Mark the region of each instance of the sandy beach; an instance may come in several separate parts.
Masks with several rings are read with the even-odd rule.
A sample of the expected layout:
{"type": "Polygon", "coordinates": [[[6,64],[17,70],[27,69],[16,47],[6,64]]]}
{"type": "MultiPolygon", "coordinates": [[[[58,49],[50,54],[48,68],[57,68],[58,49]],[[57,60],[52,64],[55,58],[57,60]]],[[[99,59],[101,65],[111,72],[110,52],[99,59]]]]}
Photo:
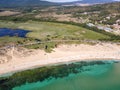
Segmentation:
{"type": "Polygon", "coordinates": [[[31,50],[20,48],[22,49],[15,48],[9,49],[11,50],[6,51],[6,56],[1,55],[0,58],[1,63],[0,66],[0,73],[1,75],[6,73],[13,72],[21,70],[29,69],[33,67],[45,66],[46,65],[60,63],[64,63],[72,61],[77,61],[94,60],[120,60],[120,45],[108,43],[99,43],[101,44],[91,45],[84,44],[74,45],[76,44],[68,45],[60,45],[56,48],[54,48],[52,53],[47,53],[43,50],[38,49],[36,50],[31,50]],[[5,62],[2,62],[3,61],[5,62]]]}

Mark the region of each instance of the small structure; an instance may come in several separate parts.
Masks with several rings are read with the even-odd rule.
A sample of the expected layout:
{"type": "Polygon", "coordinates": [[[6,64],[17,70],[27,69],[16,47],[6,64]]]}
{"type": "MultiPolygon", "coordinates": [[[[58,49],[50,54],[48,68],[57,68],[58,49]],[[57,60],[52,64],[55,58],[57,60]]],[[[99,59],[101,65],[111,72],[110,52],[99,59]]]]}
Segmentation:
{"type": "Polygon", "coordinates": [[[103,29],[107,32],[110,32],[115,31],[113,29],[106,27],[103,29]]]}
{"type": "Polygon", "coordinates": [[[92,23],[88,23],[87,26],[91,27],[95,27],[96,26],[92,23]]]}

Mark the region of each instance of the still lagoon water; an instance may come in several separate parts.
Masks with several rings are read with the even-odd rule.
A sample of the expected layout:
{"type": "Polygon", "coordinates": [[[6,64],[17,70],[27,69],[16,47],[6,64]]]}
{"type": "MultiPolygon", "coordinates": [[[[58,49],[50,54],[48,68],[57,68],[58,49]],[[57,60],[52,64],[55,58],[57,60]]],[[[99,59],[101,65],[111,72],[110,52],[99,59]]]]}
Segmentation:
{"type": "Polygon", "coordinates": [[[13,31],[13,29],[5,28],[0,28],[0,37],[7,36],[12,36],[10,37],[15,36],[22,37],[26,37],[26,35],[29,31],[30,33],[30,31],[18,29],[14,29],[13,31]]]}
{"type": "MultiPolygon", "coordinates": [[[[98,64],[86,65],[82,67],[82,70],[77,70],[81,72],[75,73],[71,73],[67,76],[66,77],[52,78],[51,76],[51,79],[46,79],[43,81],[42,82],[38,80],[37,82],[29,83],[26,82],[26,83],[19,86],[16,86],[11,89],[14,90],[120,90],[120,63],[109,62],[109,63],[102,64],[98,64]]],[[[60,72],[63,73],[65,72],[60,72]]],[[[77,67],[76,69],[78,69],[77,67]]],[[[65,69],[64,71],[66,71],[65,69]]]]}

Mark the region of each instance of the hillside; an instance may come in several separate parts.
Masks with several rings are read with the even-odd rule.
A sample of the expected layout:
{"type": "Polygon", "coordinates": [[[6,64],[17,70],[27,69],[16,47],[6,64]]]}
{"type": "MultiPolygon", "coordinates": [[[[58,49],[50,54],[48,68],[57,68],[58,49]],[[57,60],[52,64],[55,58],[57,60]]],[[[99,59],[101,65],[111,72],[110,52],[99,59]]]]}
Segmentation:
{"type": "Polygon", "coordinates": [[[18,7],[19,6],[20,7],[25,6],[23,7],[30,6],[44,6],[48,5],[46,6],[57,5],[63,5],[76,4],[98,4],[99,2],[99,4],[103,3],[107,3],[114,2],[114,0],[84,0],[80,1],[82,0],[78,1],[80,0],[73,2],[71,2],[67,3],[69,2],[63,3],[56,3],[50,2],[43,0],[0,0],[0,7],[18,7]]]}
{"type": "Polygon", "coordinates": [[[11,7],[22,6],[20,7],[25,6],[37,6],[40,5],[38,6],[51,5],[56,5],[56,3],[49,2],[41,0],[0,0],[0,7],[11,7]]]}
{"type": "Polygon", "coordinates": [[[108,3],[117,2],[114,0],[79,0],[77,1],[66,3],[63,4],[68,6],[70,5],[74,5],[77,6],[75,5],[80,6],[93,5],[96,4],[103,4],[108,3]]]}
{"type": "Polygon", "coordinates": [[[87,4],[85,3],[92,4],[101,3],[105,3],[114,2],[114,0],[81,0],[83,1],[78,1],[76,2],[80,3],[87,4]]]}

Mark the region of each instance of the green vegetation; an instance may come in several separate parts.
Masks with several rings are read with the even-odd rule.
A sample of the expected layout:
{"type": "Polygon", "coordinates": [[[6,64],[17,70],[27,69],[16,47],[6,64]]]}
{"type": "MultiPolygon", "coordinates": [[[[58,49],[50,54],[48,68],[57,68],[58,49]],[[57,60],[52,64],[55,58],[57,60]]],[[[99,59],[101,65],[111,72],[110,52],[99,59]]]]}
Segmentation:
{"type": "Polygon", "coordinates": [[[13,8],[10,10],[22,12],[21,13],[21,14],[14,16],[0,16],[0,28],[10,28],[15,29],[17,28],[26,30],[30,30],[31,32],[28,33],[26,37],[28,38],[12,37],[0,37],[1,43],[1,45],[8,44],[8,43],[23,44],[38,42],[45,42],[43,43],[39,43],[27,45],[24,47],[29,48],[39,49],[37,48],[43,49],[48,52],[52,51],[52,48],[56,47],[59,43],[69,43],[67,44],[76,43],[84,43],[93,44],[95,43],[85,42],[88,41],[94,41],[92,42],[101,41],[110,41],[119,42],[120,40],[120,36],[98,29],[94,27],[88,27],[86,24],[76,23],[72,21],[68,22],[64,21],[61,22],[56,19],[51,18],[51,15],[49,18],[49,16],[41,18],[36,18],[35,16],[40,14],[41,16],[43,13],[43,16],[50,13],[50,14],[54,12],[60,15],[61,14],[69,14],[73,15],[73,17],[78,19],[83,18],[83,20],[86,19],[88,19],[86,23],[89,22],[96,23],[103,22],[100,24],[113,24],[118,20],[120,16],[119,14],[120,12],[119,7],[120,3],[110,3],[112,4],[98,5],[89,6],[81,7],[77,6],[59,7],[55,7],[55,9],[52,9],[48,7],[33,7],[27,8],[29,7],[19,8],[13,8]],[[108,16],[110,16],[110,19],[107,19],[108,16]],[[112,16],[113,13],[117,15],[113,16],[115,15],[112,16]],[[88,14],[83,14],[86,12],[88,14]],[[102,21],[105,19],[107,21],[102,21]],[[7,42],[6,40],[7,38],[7,42]]]}
{"type": "MultiPolygon", "coordinates": [[[[50,52],[53,50],[51,49],[55,47],[60,43],[80,43],[85,40],[85,42],[90,40],[95,41],[99,41],[97,40],[104,41],[120,41],[120,36],[115,35],[111,33],[100,30],[94,27],[89,27],[85,24],[81,24],[72,22],[65,22],[51,21],[45,22],[47,21],[30,21],[22,22],[4,21],[0,21],[0,28],[11,28],[15,29],[17,28],[31,31],[25,36],[28,38],[11,37],[9,37],[8,41],[13,42],[16,44],[24,44],[28,43],[41,42],[41,43],[32,44],[24,46],[27,48],[32,48],[36,49],[40,48],[45,50],[46,52],[50,52]]],[[[7,39],[3,39],[2,43],[3,43],[7,42],[5,40],[7,39]]],[[[3,37],[1,38],[5,38],[7,37],[3,37]]]]}
{"type": "Polygon", "coordinates": [[[106,38],[110,38],[108,36],[92,31],[88,29],[83,28],[79,26],[72,25],[59,23],[45,22],[27,21],[29,22],[22,23],[6,22],[0,22],[0,27],[3,28],[17,28],[27,30],[29,30],[33,32],[29,32],[27,35],[27,37],[37,39],[46,41],[55,40],[80,40],[84,39],[97,40],[106,38]]]}
{"type": "Polygon", "coordinates": [[[2,43],[6,43],[17,42],[21,42],[26,39],[23,38],[15,37],[4,36],[6,37],[0,37],[0,45],[2,43]]]}
{"type": "Polygon", "coordinates": [[[8,39],[7,43],[11,43],[20,44],[24,44],[38,42],[45,42],[43,43],[39,43],[27,45],[25,47],[29,48],[33,48],[35,49],[39,48],[43,49],[47,52],[53,51],[51,50],[60,43],[64,43],[65,40],[66,42],[65,43],[70,43],[68,42],[74,43],[78,43],[83,40],[97,40],[110,39],[110,36],[105,35],[101,33],[97,32],[84,28],[83,27],[82,25],[73,23],[71,22],[59,22],[55,21],[51,22],[44,22],[32,21],[20,22],[4,21],[0,21],[0,28],[11,28],[15,29],[17,28],[26,30],[30,30],[32,32],[29,32],[26,36],[27,38],[12,37],[1,37],[0,39],[2,39],[1,44],[6,44],[6,39],[8,38],[8,39]]]}
{"type": "Polygon", "coordinates": [[[101,24],[107,25],[111,25],[115,24],[118,19],[119,21],[120,15],[120,2],[115,2],[117,3],[111,3],[105,4],[95,5],[84,7],[70,7],[68,8],[64,7],[65,10],[63,11],[65,12],[69,11],[70,12],[71,10],[73,17],[78,18],[82,18],[88,20],[88,22],[96,23],[101,24]],[[107,19],[107,17],[110,17],[110,19],[107,19]]]}
{"type": "Polygon", "coordinates": [[[111,25],[115,24],[118,19],[119,21],[120,15],[115,16],[117,17],[110,17],[110,19],[102,22],[104,23],[102,24],[106,24],[111,25]]]}
{"type": "Polygon", "coordinates": [[[18,45],[23,45],[23,44],[35,42],[37,40],[30,38],[23,38],[15,36],[14,37],[4,36],[5,37],[0,37],[0,47],[9,45],[13,44],[18,45]]]}
{"type": "Polygon", "coordinates": [[[46,43],[36,44],[24,46],[29,49],[43,49],[47,52],[50,53],[53,49],[54,48],[56,47],[58,43],[52,42],[44,42],[46,43]]]}

